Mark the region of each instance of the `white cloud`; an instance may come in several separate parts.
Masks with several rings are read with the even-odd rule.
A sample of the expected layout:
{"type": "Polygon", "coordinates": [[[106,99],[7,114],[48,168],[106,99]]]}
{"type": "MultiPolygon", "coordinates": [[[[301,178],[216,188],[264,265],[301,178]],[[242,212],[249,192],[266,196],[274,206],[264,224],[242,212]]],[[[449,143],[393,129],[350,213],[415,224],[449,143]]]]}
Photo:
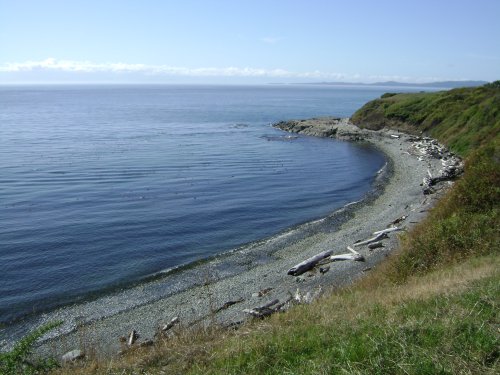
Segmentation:
{"type": "Polygon", "coordinates": [[[318,70],[306,71],[295,71],[279,68],[271,69],[247,67],[202,67],[194,68],[165,65],[133,64],[117,62],[99,63],[88,61],[62,60],[49,58],[43,60],[0,64],[0,73],[9,74],[14,77],[17,73],[28,72],[56,72],[83,75],[95,73],[99,74],[144,76],[145,77],[162,77],[237,78],[250,78],[273,79],[290,82],[313,81],[366,82],[364,83],[387,81],[410,82],[427,82],[443,80],[437,77],[417,77],[403,76],[347,74],[328,72],[318,70]]]}
{"type": "Polygon", "coordinates": [[[89,61],[59,60],[53,58],[49,58],[44,60],[0,64],[0,72],[8,73],[42,71],[51,71],[85,73],[139,73],[150,75],[182,76],[201,77],[247,77],[292,78],[338,79],[344,78],[343,74],[321,72],[317,70],[308,72],[295,72],[280,68],[272,69],[245,67],[225,67],[221,68],[211,67],[205,67],[193,68],[165,65],[129,64],[131,63],[97,63],[89,61]]]}
{"type": "Polygon", "coordinates": [[[279,37],[274,37],[268,36],[266,37],[261,38],[261,41],[268,44],[275,44],[281,41],[283,39],[279,37]]]}

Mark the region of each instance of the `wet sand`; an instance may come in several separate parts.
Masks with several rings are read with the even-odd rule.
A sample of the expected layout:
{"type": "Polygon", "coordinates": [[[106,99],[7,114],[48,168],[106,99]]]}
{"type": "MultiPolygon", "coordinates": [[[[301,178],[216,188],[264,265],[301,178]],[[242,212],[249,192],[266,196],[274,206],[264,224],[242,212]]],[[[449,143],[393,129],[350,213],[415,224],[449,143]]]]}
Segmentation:
{"type": "Polygon", "coordinates": [[[346,247],[358,241],[372,237],[372,232],[386,228],[396,219],[407,216],[399,225],[407,230],[422,219],[441,194],[423,195],[422,180],[430,173],[437,175],[442,165],[439,159],[419,154],[414,149],[414,137],[390,130],[373,131],[361,130],[346,120],[312,119],[306,121],[276,124],[280,128],[306,135],[331,137],[342,140],[365,142],[368,147],[376,147],[387,156],[387,164],[377,177],[372,192],[360,202],[350,204],[327,217],[289,229],[278,235],[213,258],[209,260],[112,295],[44,315],[36,323],[59,320],[65,323],[40,345],[38,353],[57,357],[70,350],[91,348],[99,356],[115,355],[120,349],[119,338],[134,330],[140,334],[139,343],[153,338],[158,327],[177,316],[183,326],[189,326],[196,322],[201,325],[218,324],[226,325],[248,319],[243,309],[256,307],[274,299],[284,301],[299,288],[303,295],[346,285],[361,277],[397,247],[399,232],[389,233],[389,238],[383,241],[384,247],[371,250],[366,245],[355,248],[366,258],[364,262],[342,261],[329,264],[330,270],[324,274],[315,270],[296,277],[287,275],[287,271],[296,264],[325,250],[333,250],[334,254],[346,253],[346,247]],[[215,313],[220,308],[230,301],[236,303],[215,313]]]}

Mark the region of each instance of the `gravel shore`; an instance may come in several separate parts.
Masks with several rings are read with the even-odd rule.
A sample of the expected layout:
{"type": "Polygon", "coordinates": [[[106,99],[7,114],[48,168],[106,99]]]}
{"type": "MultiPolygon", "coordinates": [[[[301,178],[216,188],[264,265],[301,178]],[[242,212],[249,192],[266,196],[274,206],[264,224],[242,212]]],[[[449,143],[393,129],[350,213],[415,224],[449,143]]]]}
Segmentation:
{"type": "Polygon", "coordinates": [[[303,135],[320,136],[367,143],[367,147],[376,147],[386,155],[388,162],[376,179],[374,189],[363,201],[351,204],[325,218],[289,229],[277,236],[246,246],[191,267],[179,270],[166,276],[95,301],[69,307],[42,317],[38,323],[60,319],[64,321],[63,326],[39,346],[38,353],[59,357],[70,350],[91,348],[99,356],[115,355],[120,349],[119,337],[127,335],[135,329],[140,336],[138,343],[152,339],[159,326],[168,322],[174,317],[179,317],[180,325],[188,326],[195,322],[206,325],[216,323],[225,325],[247,319],[243,309],[256,307],[274,299],[285,301],[299,289],[302,295],[311,294],[349,284],[366,273],[396,248],[398,241],[398,232],[389,233],[389,238],[383,240],[383,247],[371,250],[366,246],[356,247],[366,261],[341,261],[329,264],[329,271],[322,273],[314,270],[297,277],[287,275],[288,268],[324,250],[333,250],[335,254],[347,253],[346,246],[371,237],[373,232],[390,226],[393,221],[406,216],[398,225],[407,229],[419,222],[441,194],[423,195],[422,181],[430,173],[437,176],[442,166],[441,159],[419,153],[415,145],[415,137],[389,130],[374,131],[362,130],[342,119],[325,118],[277,123],[276,127],[303,135]],[[159,299],[152,301],[144,296],[155,292],[159,299]],[[221,309],[226,304],[231,306],[221,309]]]}

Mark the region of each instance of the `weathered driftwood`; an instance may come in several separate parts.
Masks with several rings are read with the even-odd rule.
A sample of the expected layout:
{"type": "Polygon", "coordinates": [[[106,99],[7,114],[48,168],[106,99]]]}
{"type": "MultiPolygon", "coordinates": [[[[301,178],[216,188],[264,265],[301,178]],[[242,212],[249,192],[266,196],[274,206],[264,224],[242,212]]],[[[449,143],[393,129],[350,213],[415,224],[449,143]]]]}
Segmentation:
{"type": "Polygon", "coordinates": [[[65,353],[62,357],[62,361],[63,363],[77,361],[75,360],[81,359],[85,357],[84,351],[77,349],[65,353]]]}
{"type": "Polygon", "coordinates": [[[360,254],[344,253],[346,254],[332,255],[329,259],[332,261],[355,260],[353,261],[364,261],[364,257],[360,254]]]}
{"type": "Polygon", "coordinates": [[[365,241],[361,241],[354,244],[352,245],[355,246],[360,246],[370,244],[370,243],[380,241],[380,240],[388,237],[386,233],[380,233],[374,237],[366,240],[365,241]]]}
{"type": "Polygon", "coordinates": [[[177,324],[180,322],[179,318],[177,317],[173,317],[170,322],[164,325],[163,326],[161,329],[162,332],[165,333],[171,329],[177,324]]]}
{"type": "Polygon", "coordinates": [[[329,260],[332,261],[352,260],[357,261],[365,261],[364,257],[351,247],[347,245],[347,249],[351,252],[347,253],[335,255],[330,256],[329,260]]]}
{"type": "Polygon", "coordinates": [[[239,298],[241,299],[230,301],[229,301],[225,303],[220,307],[215,310],[215,313],[217,313],[228,308],[233,305],[239,303],[243,302],[244,300],[243,298],[239,298]]]}
{"type": "Polygon", "coordinates": [[[372,250],[377,248],[384,247],[384,246],[381,241],[377,241],[379,242],[370,243],[368,246],[369,249],[372,250]]]}
{"type": "Polygon", "coordinates": [[[272,300],[267,303],[256,308],[256,309],[260,310],[259,309],[271,308],[270,307],[279,303],[279,301],[278,299],[274,299],[272,300]]]}
{"type": "Polygon", "coordinates": [[[272,314],[276,312],[277,310],[275,306],[274,308],[271,306],[279,304],[279,299],[275,299],[261,306],[253,308],[254,309],[244,309],[243,312],[258,318],[263,318],[272,314]]]}
{"type": "Polygon", "coordinates": [[[388,233],[396,231],[400,231],[402,229],[398,227],[392,227],[382,230],[378,230],[380,231],[373,232],[373,235],[378,235],[386,233],[388,233]]]}
{"type": "Polygon", "coordinates": [[[408,216],[406,215],[404,215],[400,217],[391,222],[391,225],[396,225],[407,219],[408,216]]]}
{"type": "Polygon", "coordinates": [[[347,246],[347,250],[348,250],[353,254],[358,255],[359,253],[350,246],[347,246]]]}
{"type": "Polygon", "coordinates": [[[139,336],[137,332],[134,330],[132,330],[128,337],[127,342],[127,344],[128,346],[132,346],[135,342],[139,336]]]}
{"type": "Polygon", "coordinates": [[[309,270],[313,268],[322,260],[331,256],[332,252],[330,249],[329,251],[325,251],[318,254],[296,265],[290,269],[288,270],[287,274],[289,275],[296,276],[300,275],[309,270]]]}
{"type": "Polygon", "coordinates": [[[291,298],[288,299],[280,303],[277,304],[272,308],[276,311],[275,312],[281,311],[291,300],[291,298]]]}
{"type": "Polygon", "coordinates": [[[423,178],[423,183],[422,183],[424,195],[432,194],[436,191],[432,187],[440,182],[453,180],[460,176],[463,172],[463,164],[460,158],[457,157],[445,147],[434,140],[429,138],[423,138],[418,141],[413,143],[413,147],[421,154],[425,156],[440,159],[443,167],[439,172],[439,176],[433,177],[429,168],[427,171],[427,176],[423,178]]]}

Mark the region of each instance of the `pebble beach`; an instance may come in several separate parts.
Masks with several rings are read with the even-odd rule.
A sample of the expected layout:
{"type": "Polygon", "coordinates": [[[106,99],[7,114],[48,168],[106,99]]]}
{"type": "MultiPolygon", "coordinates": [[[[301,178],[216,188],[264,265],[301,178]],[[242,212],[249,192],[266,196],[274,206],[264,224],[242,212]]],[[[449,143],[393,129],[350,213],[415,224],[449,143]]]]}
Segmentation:
{"type": "Polygon", "coordinates": [[[422,182],[426,177],[439,175],[443,165],[443,160],[422,151],[420,138],[393,130],[372,131],[361,129],[349,123],[348,119],[321,118],[306,120],[281,122],[274,125],[283,130],[307,136],[319,136],[364,143],[368,147],[375,147],[386,155],[387,163],[377,175],[372,191],[361,201],[351,203],[324,218],[288,229],[280,234],[184,268],[103,299],[69,307],[43,316],[39,323],[61,320],[63,325],[46,336],[37,349],[38,354],[59,357],[66,352],[77,349],[84,351],[91,349],[99,358],[117,355],[123,346],[119,339],[135,330],[139,336],[137,343],[152,341],[161,326],[178,317],[179,327],[207,326],[213,324],[227,326],[240,324],[251,317],[245,311],[278,299],[282,304],[297,295],[308,301],[329,290],[348,285],[368,273],[397,248],[400,234],[422,220],[441,194],[451,183],[447,181],[440,183],[434,194],[423,194],[422,182]],[[371,250],[367,245],[355,247],[364,261],[351,260],[332,262],[324,266],[320,273],[319,266],[298,276],[290,276],[287,270],[306,259],[327,250],[334,254],[343,254],[357,242],[373,237],[373,232],[396,226],[401,230],[388,233],[388,238],[382,240],[382,246],[371,250]],[[156,300],[139,303],[144,294],[168,290],[156,300]]]}

